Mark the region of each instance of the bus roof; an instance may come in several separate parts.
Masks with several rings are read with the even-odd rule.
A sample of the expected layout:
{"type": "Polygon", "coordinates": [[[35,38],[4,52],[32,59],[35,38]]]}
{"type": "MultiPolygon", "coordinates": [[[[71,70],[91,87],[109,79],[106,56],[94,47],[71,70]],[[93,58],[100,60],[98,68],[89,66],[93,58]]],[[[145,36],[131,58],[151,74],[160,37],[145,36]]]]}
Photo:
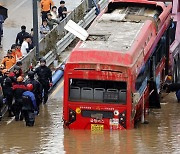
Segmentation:
{"type": "Polygon", "coordinates": [[[67,62],[68,63],[96,63],[103,64],[101,63],[112,65],[117,65],[130,66],[138,59],[140,55],[144,56],[146,51],[150,51],[149,50],[153,43],[157,34],[157,31],[163,23],[167,17],[168,11],[162,15],[163,9],[165,9],[165,5],[161,3],[162,7],[156,5],[154,1],[153,4],[147,4],[125,3],[121,2],[119,3],[110,3],[106,12],[99,15],[93,23],[88,30],[89,36],[86,41],[80,41],[74,49],[67,62]],[[161,22],[158,22],[158,18],[161,16],[161,22]]]}
{"type": "MultiPolygon", "coordinates": [[[[124,52],[128,51],[131,47],[136,38],[140,31],[144,23],[126,22],[122,22],[107,20],[103,21],[100,21],[88,30],[88,32],[90,35],[88,39],[81,44],[80,48],[94,49],[97,50],[104,50],[117,51],[124,52]]],[[[107,15],[105,14],[100,18],[102,19],[104,15],[107,15]]]]}

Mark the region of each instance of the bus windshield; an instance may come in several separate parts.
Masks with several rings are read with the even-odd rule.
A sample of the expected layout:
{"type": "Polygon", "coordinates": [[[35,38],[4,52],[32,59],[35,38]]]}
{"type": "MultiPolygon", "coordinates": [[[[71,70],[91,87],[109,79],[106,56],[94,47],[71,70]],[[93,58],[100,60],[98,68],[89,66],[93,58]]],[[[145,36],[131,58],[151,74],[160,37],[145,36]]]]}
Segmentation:
{"type": "Polygon", "coordinates": [[[70,79],[69,82],[69,101],[90,102],[108,103],[119,104],[126,104],[126,94],[127,86],[126,82],[109,81],[97,80],[93,80],[75,79],[70,79]]]}

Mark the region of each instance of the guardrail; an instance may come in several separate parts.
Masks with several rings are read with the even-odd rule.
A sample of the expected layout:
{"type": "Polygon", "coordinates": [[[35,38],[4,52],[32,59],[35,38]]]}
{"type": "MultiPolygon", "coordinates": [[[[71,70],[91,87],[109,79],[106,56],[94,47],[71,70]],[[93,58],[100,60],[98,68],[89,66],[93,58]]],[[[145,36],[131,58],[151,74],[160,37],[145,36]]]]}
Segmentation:
{"type": "MultiPolygon", "coordinates": [[[[85,28],[94,20],[96,16],[96,12],[95,7],[93,8],[89,11],[88,4],[88,0],[83,0],[80,5],[71,12],[64,20],[60,22],[60,24],[53,28],[50,33],[47,34],[46,37],[40,40],[39,48],[40,52],[40,56],[45,58],[47,61],[47,65],[50,65],[56,58],[65,48],[69,46],[69,45],[76,37],[72,34],[68,32],[63,28],[70,19],[74,21],[84,28],[85,28]]],[[[28,54],[28,55],[21,60],[23,64],[22,68],[24,72],[28,70],[30,65],[32,64],[34,67],[37,63],[36,58],[35,59],[36,53],[36,48],[33,48],[28,54]]],[[[108,0],[100,0],[99,3],[98,3],[101,9],[105,8],[108,2],[108,0]]],[[[11,71],[13,68],[12,66],[11,71]]]]}

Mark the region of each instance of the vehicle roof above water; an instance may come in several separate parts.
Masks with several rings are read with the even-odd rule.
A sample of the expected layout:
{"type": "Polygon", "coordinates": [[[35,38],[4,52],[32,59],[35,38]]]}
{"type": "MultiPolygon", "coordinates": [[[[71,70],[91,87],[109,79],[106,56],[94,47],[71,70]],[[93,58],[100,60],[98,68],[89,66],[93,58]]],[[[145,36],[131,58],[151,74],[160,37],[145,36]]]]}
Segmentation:
{"type": "Polygon", "coordinates": [[[123,22],[108,21],[104,22],[100,22],[88,31],[90,35],[87,41],[85,41],[81,44],[80,48],[86,48],[98,50],[102,50],[119,51],[126,52],[132,45],[134,41],[142,27],[144,23],[123,22]]]}
{"type": "MultiPolygon", "coordinates": [[[[106,12],[99,15],[93,23],[88,30],[89,36],[85,41],[80,41],[73,50],[68,59],[66,64],[98,64],[128,67],[133,66],[141,54],[141,60],[143,59],[143,55],[144,51],[148,52],[147,51],[155,38],[158,30],[162,25],[159,19],[159,17],[166,8],[165,8],[163,3],[161,3],[162,7],[156,4],[156,2],[150,2],[153,4],[148,4],[145,0],[142,4],[138,3],[125,3],[121,2],[116,4],[117,3],[110,3],[106,12]],[[147,48],[147,44],[149,45],[147,48]]],[[[163,14],[162,21],[164,21],[169,12],[163,14]]],[[[81,67],[79,66],[73,66],[76,67],[81,67]]]]}
{"type": "Polygon", "coordinates": [[[92,49],[97,50],[118,51],[125,52],[129,50],[136,39],[142,28],[146,20],[150,19],[151,20],[152,20],[154,16],[158,13],[157,10],[149,9],[145,7],[134,7],[130,6],[132,7],[124,7],[118,8],[109,13],[105,13],[96,20],[93,24],[88,30],[89,35],[88,39],[81,44],[80,48],[92,49]]]}

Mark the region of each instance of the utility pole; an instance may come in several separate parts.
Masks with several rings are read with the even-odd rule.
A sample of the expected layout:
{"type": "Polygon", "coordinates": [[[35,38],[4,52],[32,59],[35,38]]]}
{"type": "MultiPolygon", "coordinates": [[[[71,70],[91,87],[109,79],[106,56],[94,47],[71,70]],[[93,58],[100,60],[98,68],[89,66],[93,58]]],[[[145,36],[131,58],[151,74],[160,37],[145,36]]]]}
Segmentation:
{"type": "Polygon", "coordinates": [[[39,44],[38,33],[39,35],[38,30],[38,13],[37,0],[32,0],[33,2],[33,34],[34,32],[33,37],[33,41],[34,45],[36,48],[36,59],[38,62],[39,58],[39,44]]]}

